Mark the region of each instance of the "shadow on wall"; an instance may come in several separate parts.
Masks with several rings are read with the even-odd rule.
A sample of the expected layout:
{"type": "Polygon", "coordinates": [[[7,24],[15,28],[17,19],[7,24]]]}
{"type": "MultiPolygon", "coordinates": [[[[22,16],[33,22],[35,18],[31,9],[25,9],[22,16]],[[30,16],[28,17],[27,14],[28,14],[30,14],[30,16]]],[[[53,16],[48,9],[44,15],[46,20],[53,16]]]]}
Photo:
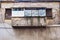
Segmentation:
{"type": "Polygon", "coordinates": [[[22,35],[23,37],[23,38],[28,39],[32,38],[30,39],[37,39],[38,36],[38,40],[40,38],[41,40],[40,36],[41,37],[44,39],[46,38],[42,37],[43,35],[44,36],[45,33],[45,36],[48,35],[47,33],[50,29],[51,28],[43,27],[36,27],[38,28],[34,27],[35,28],[32,27],[28,28],[24,27],[26,28],[22,27],[24,28],[19,28],[15,29],[17,28],[13,29],[16,37],[19,38],[20,36],[20,39],[22,35]]]}
{"type": "Polygon", "coordinates": [[[40,29],[42,31],[49,29],[51,27],[42,26],[40,27],[41,26],[35,27],[37,26],[29,27],[28,26],[26,27],[19,26],[21,27],[17,26],[14,26],[16,27],[13,27],[13,29],[40,29]]]}

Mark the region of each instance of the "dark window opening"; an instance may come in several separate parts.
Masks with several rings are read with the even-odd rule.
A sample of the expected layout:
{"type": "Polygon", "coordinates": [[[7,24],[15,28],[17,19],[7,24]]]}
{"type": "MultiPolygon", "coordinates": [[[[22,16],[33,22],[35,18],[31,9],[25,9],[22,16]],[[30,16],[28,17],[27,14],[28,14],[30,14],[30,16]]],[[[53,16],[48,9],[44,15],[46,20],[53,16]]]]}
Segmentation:
{"type": "Polygon", "coordinates": [[[11,19],[11,9],[5,9],[5,19],[11,19]]]}
{"type": "Polygon", "coordinates": [[[52,19],[52,9],[48,9],[50,8],[46,9],[46,13],[47,19],[52,19]]]}

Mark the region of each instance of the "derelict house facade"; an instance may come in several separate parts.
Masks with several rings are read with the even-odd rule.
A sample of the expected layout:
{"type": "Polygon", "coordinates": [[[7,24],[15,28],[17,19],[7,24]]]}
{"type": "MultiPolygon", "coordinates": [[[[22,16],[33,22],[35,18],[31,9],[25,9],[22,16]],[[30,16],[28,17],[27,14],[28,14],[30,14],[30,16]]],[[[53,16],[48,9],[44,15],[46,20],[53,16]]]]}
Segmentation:
{"type": "Polygon", "coordinates": [[[60,18],[59,20],[60,16],[60,0],[0,0],[0,16],[1,14],[0,22],[5,22],[11,24],[13,26],[37,26],[35,27],[39,26],[43,26],[55,24],[59,24],[60,22],[60,18]]]}

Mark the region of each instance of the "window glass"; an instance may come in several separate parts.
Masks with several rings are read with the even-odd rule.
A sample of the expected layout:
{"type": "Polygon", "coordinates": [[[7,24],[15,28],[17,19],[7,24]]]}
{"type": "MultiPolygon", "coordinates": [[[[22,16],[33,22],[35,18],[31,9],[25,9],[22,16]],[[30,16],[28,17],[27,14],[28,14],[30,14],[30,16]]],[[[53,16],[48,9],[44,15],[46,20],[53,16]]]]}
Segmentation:
{"type": "Polygon", "coordinates": [[[42,9],[36,8],[24,8],[26,9],[20,8],[13,8],[12,12],[12,16],[46,16],[46,9],[42,9]]]}
{"type": "Polygon", "coordinates": [[[19,8],[14,8],[12,11],[12,16],[24,16],[24,13],[23,9],[19,8]]]}
{"type": "Polygon", "coordinates": [[[31,16],[31,10],[25,10],[24,13],[25,16],[31,16]]]}
{"type": "Polygon", "coordinates": [[[32,16],[38,16],[38,10],[32,10],[32,16]]]}
{"type": "Polygon", "coordinates": [[[46,10],[44,9],[40,9],[39,12],[39,16],[46,16],[46,10]]]}

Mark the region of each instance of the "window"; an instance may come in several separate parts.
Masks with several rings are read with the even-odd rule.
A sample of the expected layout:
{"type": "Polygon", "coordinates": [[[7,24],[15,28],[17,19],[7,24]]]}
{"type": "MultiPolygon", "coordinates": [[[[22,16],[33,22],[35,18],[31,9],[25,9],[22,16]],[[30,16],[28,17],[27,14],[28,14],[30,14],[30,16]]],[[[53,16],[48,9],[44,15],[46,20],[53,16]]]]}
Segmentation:
{"type": "Polygon", "coordinates": [[[38,16],[38,10],[32,10],[32,16],[38,16]]]}
{"type": "Polygon", "coordinates": [[[46,9],[34,8],[29,8],[25,9],[24,13],[26,17],[27,16],[46,16],[46,9]]]}
{"type": "Polygon", "coordinates": [[[5,19],[11,19],[11,9],[5,9],[5,19]]]}
{"type": "Polygon", "coordinates": [[[36,16],[44,17],[51,18],[52,16],[52,9],[39,8],[13,8],[12,11],[12,16],[16,16],[23,17],[27,16],[25,17],[29,16],[33,16],[31,17],[36,16]]]}
{"type": "Polygon", "coordinates": [[[46,9],[40,9],[39,12],[39,16],[46,16],[46,9]]]}
{"type": "Polygon", "coordinates": [[[27,9],[24,11],[24,16],[31,16],[31,10],[27,9]]]}
{"type": "Polygon", "coordinates": [[[53,9],[50,8],[46,9],[46,15],[48,19],[51,19],[52,17],[52,10],[53,9]]]}
{"type": "Polygon", "coordinates": [[[19,17],[24,16],[24,10],[21,8],[13,8],[12,11],[12,17],[14,17],[18,16],[19,17]]]}

